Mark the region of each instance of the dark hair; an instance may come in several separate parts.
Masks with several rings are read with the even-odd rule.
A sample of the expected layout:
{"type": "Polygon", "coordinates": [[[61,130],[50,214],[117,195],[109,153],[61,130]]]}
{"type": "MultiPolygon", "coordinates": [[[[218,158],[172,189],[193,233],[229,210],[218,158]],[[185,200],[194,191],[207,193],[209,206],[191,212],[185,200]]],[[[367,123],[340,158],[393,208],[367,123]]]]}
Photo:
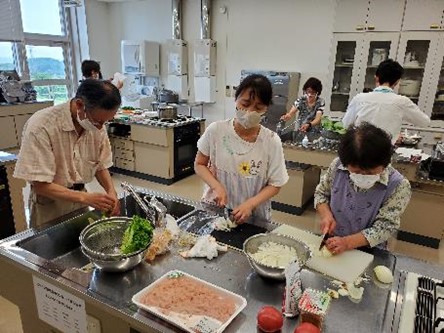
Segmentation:
{"type": "Polygon", "coordinates": [[[94,71],[99,73],[99,79],[102,79],[101,69],[100,68],[100,64],[97,62],[93,60],[84,60],[81,65],[82,76],[86,78],[91,78],[92,76],[92,72],[94,71]]]}
{"type": "Polygon", "coordinates": [[[310,77],[304,84],[303,87],[303,91],[305,91],[309,88],[310,88],[315,91],[316,91],[317,94],[320,95],[322,91],[322,84],[320,80],[314,77],[310,77]]]}
{"type": "Polygon", "coordinates": [[[344,136],[340,141],[338,153],[342,165],[346,167],[350,165],[358,167],[365,170],[372,169],[379,166],[383,166],[385,167],[390,163],[393,150],[390,135],[382,129],[365,122],[356,127],[352,126],[348,128],[344,136]]]}
{"type": "Polygon", "coordinates": [[[404,70],[402,66],[398,62],[391,59],[387,59],[379,64],[375,74],[378,78],[379,84],[389,83],[390,86],[392,86],[403,76],[404,70]]]}
{"type": "Polygon", "coordinates": [[[272,87],[270,82],[265,76],[258,74],[253,74],[244,78],[236,89],[235,96],[236,100],[242,93],[244,91],[251,88],[251,93],[250,97],[253,98],[257,96],[261,102],[267,106],[271,105],[272,95],[272,87]]]}
{"type": "Polygon", "coordinates": [[[91,79],[87,79],[82,81],[78,88],[76,93],[75,98],[82,99],[85,105],[85,108],[89,110],[93,110],[98,108],[108,110],[114,110],[121,105],[121,96],[119,91],[111,82],[107,81],[97,80],[91,79]]]}

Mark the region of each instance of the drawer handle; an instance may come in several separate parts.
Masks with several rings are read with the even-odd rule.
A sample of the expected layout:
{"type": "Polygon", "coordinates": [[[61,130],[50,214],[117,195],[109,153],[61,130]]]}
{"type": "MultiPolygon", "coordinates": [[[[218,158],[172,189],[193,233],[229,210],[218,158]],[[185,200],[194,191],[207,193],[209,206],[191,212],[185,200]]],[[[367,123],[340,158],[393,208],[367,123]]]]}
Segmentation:
{"type": "Polygon", "coordinates": [[[364,30],[364,26],[362,25],[358,25],[357,27],[356,25],[356,30],[359,31],[360,31],[364,30]]]}
{"type": "Polygon", "coordinates": [[[367,29],[370,30],[375,30],[375,26],[368,26],[367,29]]]}
{"type": "Polygon", "coordinates": [[[439,29],[439,25],[437,24],[431,24],[430,27],[430,29],[439,29]]]}

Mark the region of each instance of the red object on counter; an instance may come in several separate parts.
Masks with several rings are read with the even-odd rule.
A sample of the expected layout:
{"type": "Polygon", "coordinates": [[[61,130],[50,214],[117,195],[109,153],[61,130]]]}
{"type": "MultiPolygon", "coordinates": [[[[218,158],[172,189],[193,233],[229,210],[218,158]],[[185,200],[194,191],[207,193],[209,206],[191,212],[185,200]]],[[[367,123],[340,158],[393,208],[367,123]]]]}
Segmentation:
{"type": "Polygon", "coordinates": [[[297,326],[294,332],[295,333],[320,333],[320,329],[316,326],[315,325],[308,322],[304,322],[297,326]]]}
{"type": "Polygon", "coordinates": [[[266,333],[270,333],[279,332],[283,325],[283,317],[281,312],[275,308],[271,306],[263,306],[259,311],[257,315],[257,322],[259,329],[266,333]]]}

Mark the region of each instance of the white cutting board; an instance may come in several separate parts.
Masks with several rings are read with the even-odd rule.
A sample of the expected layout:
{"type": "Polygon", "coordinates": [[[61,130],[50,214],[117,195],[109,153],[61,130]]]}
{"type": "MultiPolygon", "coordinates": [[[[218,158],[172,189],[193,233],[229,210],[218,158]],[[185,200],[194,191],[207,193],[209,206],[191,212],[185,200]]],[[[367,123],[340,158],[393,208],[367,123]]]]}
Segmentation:
{"type": "MultiPolygon", "coordinates": [[[[319,256],[314,256],[307,262],[306,266],[309,268],[329,276],[335,279],[345,282],[353,282],[360,276],[374,259],[373,255],[357,250],[350,250],[328,258],[319,256]]],[[[289,236],[297,239],[307,244],[311,248],[318,248],[321,241],[321,236],[293,227],[286,225],[282,225],[271,232],[273,232],[289,236]]]]}

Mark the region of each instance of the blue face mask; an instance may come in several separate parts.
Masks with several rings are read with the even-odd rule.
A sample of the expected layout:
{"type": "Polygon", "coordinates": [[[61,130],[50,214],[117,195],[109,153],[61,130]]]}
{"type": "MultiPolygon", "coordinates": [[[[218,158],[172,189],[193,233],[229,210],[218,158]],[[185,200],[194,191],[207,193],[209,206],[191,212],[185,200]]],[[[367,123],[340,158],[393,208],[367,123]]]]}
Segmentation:
{"type": "Polygon", "coordinates": [[[254,128],[255,127],[259,125],[262,117],[265,112],[250,111],[236,108],[236,118],[239,123],[246,129],[254,128]]]}

